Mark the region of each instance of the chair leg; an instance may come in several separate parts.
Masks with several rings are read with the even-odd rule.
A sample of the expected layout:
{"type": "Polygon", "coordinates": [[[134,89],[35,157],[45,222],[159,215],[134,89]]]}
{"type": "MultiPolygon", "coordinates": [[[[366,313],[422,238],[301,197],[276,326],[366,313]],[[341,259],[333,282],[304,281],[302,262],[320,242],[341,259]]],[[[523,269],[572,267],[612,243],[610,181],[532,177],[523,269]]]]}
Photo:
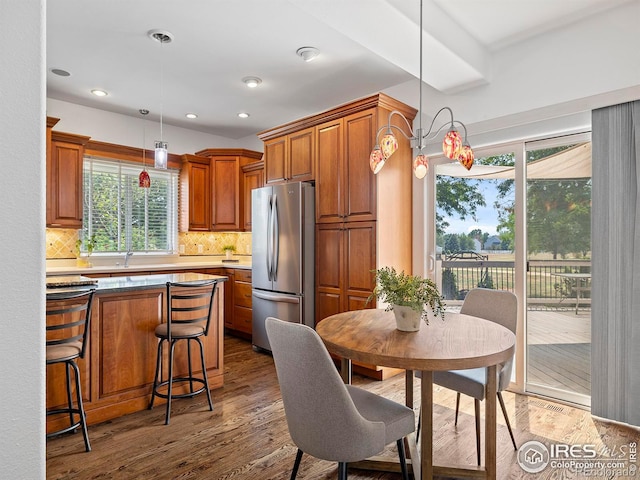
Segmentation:
{"type": "MultiPolygon", "coordinates": [[[[191,339],[187,339],[187,345],[188,367],[188,373],[189,379],[190,391],[192,394],[194,390],[193,387],[193,378],[192,367],[191,350],[190,343],[191,339]]],[[[206,371],[203,366],[203,372],[207,372],[206,371]]],[[[202,344],[200,347],[202,353],[202,344]]]]}
{"type": "MultiPolygon", "coordinates": [[[[205,386],[205,389],[210,409],[210,411],[213,411],[213,405],[209,386],[204,354],[204,347],[202,342],[199,338],[195,338],[200,347],[201,358],[202,366],[203,378],[205,386]]],[[[190,371],[191,369],[191,363],[190,365],[190,371]]],[[[192,391],[193,393],[193,386],[192,391]]],[[[191,372],[190,375],[191,377],[191,372]]]]}
{"type": "Polygon", "coordinates": [[[75,362],[71,361],[72,362],[66,362],[74,369],[76,384],[76,392],[78,408],[79,410],[80,422],[83,434],[86,452],[90,452],[91,448],[88,436],[88,432],[87,428],[86,419],[82,398],[82,393],[80,379],[80,372],[78,367],[75,362]]]}
{"type": "Polygon", "coordinates": [[[481,461],[480,442],[480,402],[478,399],[474,399],[475,413],[476,440],[477,458],[478,467],[481,461]]]}
{"type": "Polygon", "coordinates": [[[515,440],[509,420],[504,402],[501,392],[497,392],[497,396],[499,401],[508,430],[515,450],[517,451],[518,448],[515,440]]]}
{"type": "Polygon", "coordinates": [[[402,475],[403,480],[409,480],[406,459],[406,455],[404,443],[404,438],[400,438],[402,439],[397,440],[397,446],[400,464],[402,475]]]}
{"type": "Polygon", "coordinates": [[[148,409],[153,409],[154,400],[156,395],[156,390],[162,378],[159,379],[162,354],[162,348],[163,340],[160,340],[158,344],[157,351],[157,357],[156,368],[154,378],[154,382],[152,388],[152,396],[149,404],[148,409]]]}
{"type": "Polygon", "coordinates": [[[168,382],[167,401],[166,412],[165,425],[169,425],[170,421],[171,404],[172,396],[173,367],[174,359],[174,353],[176,340],[172,340],[170,347],[169,357],[168,374],[168,382]]]}
{"type": "Polygon", "coordinates": [[[421,423],[421,409],[420,407],[418,414],[418,421],[416,431],[416,442],[418,442],[420,437],[421,423]]]}
{"type": "Polygon", "coordinates": [[[460,396],[461,396],[460,392],[457,392],[456,403],[455,420],[454,425],[457,426],[459,409],[460,400],[460,396]]]}
{"type": "Polygon", "coordinates": [[[338,467],[338,476],[339,480],[347,480],[347,463],[345,462],[339,462],[338,467]]]}
{"type": "Polygon", "coordinates": [[[73,408],[72,392],[71,383],[71,373],[70,368],[71,370],[70,362],[65,362],[66,382],[67,403],[69,411],[69,425],[71,426],[75,424],[73,408]]]}
{"type": "Polygon", "coordinates": [[[298,448],[295,460],[293,469],[291,475],[290,480],[295,480],[297,475],[298,470],[300,465],[303,453],[303,451],[299,449],[298,448]]]}

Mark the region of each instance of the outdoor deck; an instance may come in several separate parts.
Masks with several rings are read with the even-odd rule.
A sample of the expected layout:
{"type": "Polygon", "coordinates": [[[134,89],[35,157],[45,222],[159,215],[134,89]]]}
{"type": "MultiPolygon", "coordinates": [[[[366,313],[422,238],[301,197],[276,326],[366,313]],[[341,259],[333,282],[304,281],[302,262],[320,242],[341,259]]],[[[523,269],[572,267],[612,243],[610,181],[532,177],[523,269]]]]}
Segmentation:
{"type": "Polygon", "coordinates": [[[574,308],[568,307],[561,310],[529,310],[528,315],[528,330],[527,337],[529,366],[528,373],[528,382],[571,391],[585,395],[590,395],[590,385],[591,308],[580,308],[577,315],[574,308]]]}

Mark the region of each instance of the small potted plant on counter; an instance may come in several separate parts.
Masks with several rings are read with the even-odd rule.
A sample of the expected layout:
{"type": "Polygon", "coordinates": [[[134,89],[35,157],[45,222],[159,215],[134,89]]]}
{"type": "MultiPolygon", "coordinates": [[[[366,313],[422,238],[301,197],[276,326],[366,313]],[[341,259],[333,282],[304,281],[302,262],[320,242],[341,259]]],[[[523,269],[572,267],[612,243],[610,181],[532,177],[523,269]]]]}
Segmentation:
{"type": "Polygon", "coordinates": [[[398,329],[402,331],[419,331],[422,318],[429,325],[428,308],[435,316],[440,316],[444,321],[444,304],[440,293],[436,285],[432,280],[413,275],[407,275],[403,272],[398,273],[393,267],[383,267],[375,271],[376,287],[367,301],[368,303],[373,297],[388,304],[385,310],[394,312],[398,329]]]}
{"type": "Polygon", "coordinates": [[[96,240],[95,234],[85,240],[79,239],[76,242],[76,249],[77,267],[91,267],[92,265],[89,259],[96,246],[96,240]],[[81,248],[84,243],[86,255],[84,257],[81,248]]]}
{"type": "Polygon", "coordinates": [[[225,253],[226,257],[227,260],[231,260],[233,256],[233,253],[237,251],[235,245],[231,244],[227,244],[222,247],[222,249],[225,253]]]}

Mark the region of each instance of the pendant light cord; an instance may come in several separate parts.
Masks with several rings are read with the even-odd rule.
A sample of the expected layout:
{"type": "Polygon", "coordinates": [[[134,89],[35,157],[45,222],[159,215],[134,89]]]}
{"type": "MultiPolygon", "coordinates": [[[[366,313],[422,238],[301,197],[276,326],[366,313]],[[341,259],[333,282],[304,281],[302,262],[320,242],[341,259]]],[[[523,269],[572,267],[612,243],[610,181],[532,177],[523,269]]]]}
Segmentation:
{"type": "Polygon", "coordinates": [[[161,37],[160,41],[161,45],[160,74],[160,90],[161,96],[160,94],[161,99],[160,110],[160,137],[161,143],[163,140],[163,51],[162,53],[164,41],[161,37]]]}
{"type": "MultiPolygon", "coordinates": [[[[419,37],[420,41],[419,50],[419,92],[419,130],[421,137],[423,132],[422,127],[422,93],[423,89],[422,86],[423,64],[423,23],[423,0],[420,0],[420,21],[419,23],[420,27],[419,37]]],[[[422,150],[422,138],[418,138],[418,145],[421,152],[422,150]]]]}

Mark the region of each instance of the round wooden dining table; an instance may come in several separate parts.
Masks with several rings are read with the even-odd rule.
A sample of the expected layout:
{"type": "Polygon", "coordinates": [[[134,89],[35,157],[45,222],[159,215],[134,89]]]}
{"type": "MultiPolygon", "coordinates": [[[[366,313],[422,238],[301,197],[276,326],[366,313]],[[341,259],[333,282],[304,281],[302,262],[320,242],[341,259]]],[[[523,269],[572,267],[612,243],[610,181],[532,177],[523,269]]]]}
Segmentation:
{"type": "MultiPolygon", "coordinates": [[[[350,369],[350,360],[407,370],[407,382],[413,379],[413,371],[421,371],[421,425],[420,446],[416,445],[415,433],[408,440],[413,473],[415,479],[432,479],[434,475],[454,477],[496,479],[496,407],[497,367],[512,358],[515,348],[515,335],[508,329],[491,321],[459,313],[446,313],[444,321],[439,318],[432,318],[429,325],[423,324],[418,332],[405,332],[397,330],[393,313],[378,309],[367,309],[340,313],[326,318],[317,324],[316,329],[329,351],[343,358],[343,373],[350,369]],[[434,465],[432,444],[433,434],[433,372],[474,368],[487,367],[487,377],[485,415],[485,466],[434,465]]],[[[406,393],[412,395],[412,382],[406,393]]]]}

